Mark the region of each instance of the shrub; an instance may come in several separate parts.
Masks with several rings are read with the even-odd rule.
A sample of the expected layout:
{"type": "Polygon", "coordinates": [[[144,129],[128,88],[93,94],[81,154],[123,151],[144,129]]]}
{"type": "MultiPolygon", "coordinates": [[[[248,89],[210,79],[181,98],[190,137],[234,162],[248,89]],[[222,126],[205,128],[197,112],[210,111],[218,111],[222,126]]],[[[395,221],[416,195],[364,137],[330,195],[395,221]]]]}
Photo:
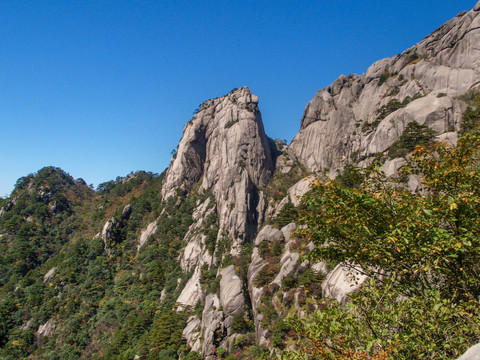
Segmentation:
{"type": "Polygon", "coordinates": [[[378,86],[380,86],[386,82],[391,76],[393,74],[389,74],[391,73],[385,71],[385,72],[382,73],[379,79],[378,86]]]}
{"type": "Polygon", "coordinates": [[[279,228],[281,228],[291,223],[296,221],[298,217],[298,211],[291,201],[288,201],[282,208],[278,214],[273,220],[271,225],[275,225],[279,228]]]}
{"type": "Polygon", "coordinates": [[[274,280],[280,269],[280,266],[277,261],[276,263],[268,264],[261,269],[256,277],[254,281],[255,286],[258,287],[263,287],[267,285],[272,281],[274,280]]]}
{"type": "Polygon", "coordinates": [[[477,131],[480,123],[480,91],[476,90],[475,91],[471,91],[459,98],[467,102],[468,106],[466,110],[463,114],[462,119],[460,134],[463,134],[470,131],[477,131]]]}
{"type": "Polygon", "coordinates": [[[391,159],[399,157],[404,157],[411,152],[418,146],[423,146],[432,145],[434,142],[434,132],[429,128],[425,125],[419,125],[416,121],[409,123],[398,140],[393,143],[388,152],[388,155],[391,159]]]}

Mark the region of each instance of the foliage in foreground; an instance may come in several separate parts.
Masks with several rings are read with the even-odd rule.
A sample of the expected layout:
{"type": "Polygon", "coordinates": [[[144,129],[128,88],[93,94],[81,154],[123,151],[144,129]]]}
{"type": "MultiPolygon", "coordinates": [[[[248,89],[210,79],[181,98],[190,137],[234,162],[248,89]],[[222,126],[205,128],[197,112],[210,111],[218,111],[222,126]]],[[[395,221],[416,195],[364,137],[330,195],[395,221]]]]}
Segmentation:
{"type": "Polygon", "coordinates": [[[336,182],[316,182],[311,193],[304,198],[305,210],[300,221],[306,226],[299,233],[313,241],[318,246],[310,255],[312,260],[340,261],[360,265],[363,272],[373,279],[346,305],[342,306],[335,302],[323,302],[313,317],[302,321],[291,319],[290,323],[295,327],[298,337],[296,343],[298,350],[284,353],[284,359],[448,359],[455,358],[480,339],[479,283],[480,264],[480,136],[469,133],[460,138],[456,149],[440,143],[430,148],[418,147],[403,169],[402,180],[417,177],[421,182],[421,188],[413,193],[399,180],[386,179],[378,169],[366,169],[362,175],[365,180],[360,188],[347,188],[336,182]]]}

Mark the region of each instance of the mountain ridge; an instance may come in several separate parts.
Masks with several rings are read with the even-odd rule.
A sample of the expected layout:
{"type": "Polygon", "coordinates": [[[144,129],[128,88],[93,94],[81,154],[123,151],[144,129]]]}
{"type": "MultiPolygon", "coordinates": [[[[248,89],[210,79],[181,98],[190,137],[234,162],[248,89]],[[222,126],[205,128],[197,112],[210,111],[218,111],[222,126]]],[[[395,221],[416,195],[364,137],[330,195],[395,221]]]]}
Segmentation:
{"type": "MultiPolygon", "coordinates": [[[[0,258],[3,272],[1,280],[2,305],[0,339],[0,357],[8,360],[17,358],[196,359],[218,359],[238,351],[244,359],[268,358],[290,344],[292,331],[283,319],[288,314],[306,315],[315,307],[312,299],[333,298],[345,303],[351,293],[359,290],[364,279],[352,279],[345,265],[310,261],[302,256],[315,249],[314,242],[295,236],[301,198],[324,172],[345,179],[349,165],[365,167],[380,159],[391,176],[405,163],[410,147],[395,153],[391,149],[414,128],[428,141],[457,140],[469,103],[463,95],[478,88],[480,77],[480,1],[472,10],[458,15],[402,54],[377,61],[362,75],[341,76],[327,88],[319,90],[305,108],[300,131],[289,146],[280,141],[272,142],[265,133],[257,98],[247,87],[232,90],[229,94],[205,101],[184,128],[181,140],[169,166],[162,175],[140,172],[101,185],[96,194],[81,180],[74,180],[61,170],[50,167],[18,180],[15,190],[0,210],[0,246],[7,255],[0,258]],[[42,236],[54,239],[52,248],[42,249],[42,236]],[[57,198],[47,192],[52,188],[58,189],[57,198]]],[[[413,176],[408,186],[414,191],[413,176]]]]}

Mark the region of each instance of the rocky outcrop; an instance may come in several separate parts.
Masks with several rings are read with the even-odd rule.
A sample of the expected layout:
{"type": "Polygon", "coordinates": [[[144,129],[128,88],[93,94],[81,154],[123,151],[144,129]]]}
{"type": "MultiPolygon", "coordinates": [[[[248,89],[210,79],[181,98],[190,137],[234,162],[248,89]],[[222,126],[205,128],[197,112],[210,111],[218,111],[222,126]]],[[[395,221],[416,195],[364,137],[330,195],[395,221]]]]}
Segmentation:
{"type": "Polygon", "coordinates": [[[41,324],[37,330],[37,336],[40,337],[48,336],[52,334],[55,329],[55,324],[52,319],[49,319],[47,322],[42,325],[41,324]]]}
{"type": "Polygon", "coordinates": [[[55,273],[57,269],[57,267],[54,267],[50,269],[44,276],[43,282],[45,283],[51,281],[49,280],[53,279],[55,273]]]}
{"type": "Polygon", "coordinates": [[[187,324],[182,333],[183,337],[187,340],[187,343],[193,351],[197,351],[201,350],[202,343],[199,334],[201,327],[201,320],[196,316],[192,316],[187,320],[187,324]]]}
{"type": "Polygon", "coordinates": [[[211,190],[215,196],[220,231],[227,233],[232,240],[232,251],[236,252],[246,239],[254,235],[263,216],[260,211],[258,187],[265,185],[271,176],[273,169],[273,162],[269,145],[264,130],[258,105],[258,97],[252,94],[248,88],[244,87],[225,96],[207,101],[201,105],[199,110],[193,118],[184,128],[183,135],[175,155],[166,174],[162,192],[163,199],[173,196],[178,189],[189,191],[195,183],[201,182],[201,188],[211,190]]]}
{"type": "Polygon", "coordinates": [[[151,223],[150,223],[145,230],[143,230],[141,234],[139,239],[138,250],[148,241],[149,237],[155,233],[157,228],[157,222],[155,221],[151,223]]]}
{"type": "Polygon", "coordinates": [[[105,252],[109,255],[111,254],[111,242],[114,241],[117,236],[119,230],[123,227],[130,217],[132,210],[131,205],[129,204],[124,207],[122,214],[119,220],[113,217],[106,222],[103,226],[101,234],[101,238],[104,244],[104,248],[105,252]]]}
{"type": "MultiPolygon", "coordinates": [[[[459,358],[456,360],[480,360],[480,344],[476,344],[470,348],[459,358]]],[[[479,9],[478,11],[480,11],[480,2],[476,5],[479,9]]]]}
{"type": "Polygon", "coordinates": [[[188,281],[177,300],[177,303],[180,304],[179,310],[183,310],[185,307],[194,306],[199,300],[203,298],[204,294],[200,282],[201,267],[196,267],[194,272],[192,276],[188,281]]]}
{"type": "Polygon", "coordinates": [[[258,104],[258,97],[252,94],[247,87],[233,91],[225,96],[207,101],[201,105],[196,114],[186,125],[176,153],[165,176],[162,188],[162,196],[164,201],[177,195],[179,191],[189,195],[194,194],[199,198],[192,214],[193,222],[184,238],[186,245],[178,259],[182,270],[193,274],[186,284],[177,300],[180,310],[201,302],[205,303],[201,321],[191,318],[184,334],[191,347],[200,351],[206,356],[210,355],[219,342],[223,341],[227,347],[234,337],[231,327],[235,315],[245,310],[244,285],[232,265],[220,270],[216,274],[221,277],[218,294],[208,294],[200,282],[203,270],[216,269],[226,252],[219,253],[218,245],[221,240],[232,256],[238,256],[245,242],[253,238],[263,220],[266,206],[259,188],[266,185],[272,174],[274,166],[270,146],[264,131],[258,104]]]}
{"type": "Polygon", "coordinates": [[[104,244],[104,249],[107,254],[111,254],[110,246],[110,242],[114,237],[115,231],[118,227],[119,222],[113,217],[107,221],[104,225],[102,229],[101,236],[101,238],[104,244]]]}
{"type": "Polygon", "coordinates": [[[231,265],[221,270],[220,291],[220,303],[223,309],[225,319],[224,324],[227,331],[227,336],[232,334],[231,328],[230,328],[234,318],[239,312],[243,312],[244,310],[245,301],[243,289],[243,282],[235,272],[234,266],[231,265]]]}
{"type": "Polygon", "coordinates": [[[362,273],[356,267],[349,264],[338,264],[328,275],[324,282],[322,284],[322,293],[323,297],[334,298],[341,303],[345,302],[349,294],[359,291],[363,282],[367,279],[367,276],[362,273]]]}
{"type": "Polygon", "coordinates": [[[480,14],[477,9],[478,5],[473,10],[456,17],[439,28],[416,45],[397,56],[381,60],[372,65],[364,75],[343,75],[327,88],[319,91],[307,105],[301,123],[301,129],[289,147],[289,153],[312,171],[341,168],[347,164],[380,152],[385,152],[400,136],[408,123],[415,121],[429,126],[439,136],[453,130],[458,130],[465,104],[457,98],[480,83],[480,49],[477,45],[480,41],[480,14]]]}
{"type": "Polygon", "coordinates": [[[268,286],[272,284],[275,286],[280,287],[283,278],[295,272],[298,267],[298,261],[300,258],[300,254],[290,251],[290,246],[292,242],[291,236],[296,226],[293,222],[287,225],[280,230],[276,229],[269,225],[265,226],[258,234],[254,242],[255,246],[253,250],[251,261],[247,275],[248,285],[248,289],[251,301],[252,310],[257,343],[263,345],[268,345],[269,341],[267,339],[270,332],[266,329],[262,328],[263,315],[258,312],[260,306],[263,289],[255,286],[255,279],[260,272],[267,264],[260,254],[259,249],[260,244],[265,241],[274,242],[285,238],[285,249],[280,259],[280,269],[276,277],[268,286]]]}
{"type": "Polygon", "coordinates": [[[204,309],[202,315],[202,327],[201,325],[203,339],[202,352],[207,357],[212,355],[215,349],[217,344],[219,344],[219,339],[223,338],[223,314],[220,308],[220,302],[216,294],[211,294],[206,297],[204,309]]]}

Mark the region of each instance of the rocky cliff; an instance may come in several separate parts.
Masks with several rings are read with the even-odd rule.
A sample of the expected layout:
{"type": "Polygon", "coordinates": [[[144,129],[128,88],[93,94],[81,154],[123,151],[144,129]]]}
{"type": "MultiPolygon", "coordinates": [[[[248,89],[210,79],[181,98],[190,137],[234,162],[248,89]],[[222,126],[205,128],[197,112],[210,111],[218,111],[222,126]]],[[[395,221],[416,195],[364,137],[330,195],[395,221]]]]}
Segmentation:
{"type": "MultiPolygon", "coordinates": [[[[300,205],[298,198],[307,191],[313,178],[309,177],[284,190],[282,202],[274,201],[259,189],[274,187],[275,179],[290,176],[297,161],[312,173],[328,169],[334,177],[349,163],[367,164],[380,153],[387,155],[390,147],[400,138],[410,122],[432,129],[437,140],[455,141],[466,105],[461,96],[480,83],[480,4],[471,11],[459,14],[416,45],[399,55],[376,62],[362,75],[342,76],[326,89],[320,90],[306,106],[301,122],[301,128],[289,147],[284,146],[275,166],[272,152],[264,132],[258,107],[258,98],[246,88],[235,90],[226,96],[204,102],[194,117],[185,127],[177,152],[167,172],[161,194],[165,198],[174,196],[176,191],[211,191],[213,196],[197,203],[193,223],[185,238],[187,244],[180,258],[182,269],[192,274],[177,301],[182,308],[202,304],[202,316],[191,316],[183,333],[192,349],[209,356],[217,346],[231,350],[239,337],[233,320],[241,314],[249,321],[253,321],[256,342],[270,348],[276,345],[272,329],[281,317],[285,316],[292,301],[301,314],[305,302],[305,287],[321,287],[323,295],[344,301],[348,294],[358,289],[364,279],[353,282],[341,263],[334,268],[301,260],[301,255],[313,249],[313,244],[297,242],[291,235],[295,223],[262,227],[263,223],[279,215],[285,205],[291,201],[296,206],[300,205]],[[251,243],[248,272],[242,276],[239,267],[224,261],[226,256],[239,260],[246,243],[251,243]],[[207,268],[215,271],[219,284],[217,291],[210,293],[202,287],[202,274],[207,268]],[[213,245],[209,251],[203,224],[207,216],[214,216],[218,221],[213,245]],[[297,287],[291,287],[291,278],[310,278],[306,284],[297,283],[297,287]],[[224,252],[223,240],[229,244],[224,252]]],[[[383,166],[392,175],[404,162],[391,156],[383,166]]]]}
{"type": "Polygon", "coordinates": [[[385,153],[401,135],[408,124],[414,121],[421,125],[426,125],[435,131],[435,136],[442,138],[446,133],[458,131],[462,112],[465,110],[465,103],[458,98],[480,82],[480,7],[478,3],[473,10],[461,13],[425,38],[418,44],[396,56],[378,61],[374,64],[362,75],[343,75],[328,87],[319,91],[306,106],[301,122],[301,128],[289,147],[290,154],[312,171],[342,168],[347,164],[367,158],[377,153],[385,153]]]}
{"type": "Polygon", "coordinates": [[[225,256],[239,256],[244,243],[252,239],[263,222],[266,203],[259,188],[266,185],[272,175],[274,166],[270,146],[266,136],[258,107],[258,97],[252,94],[248,87],[234,90],[225,96],[207,101],[200,105],[197,113],[186,125],[176,153],[166,174],[162,189],[162,197],[166,199],[175,196],[176,192],[197,192],[212,195],[199,200],[193,214],[194,222],[185,237],[187,244],[180,258],[180,263],[184,271],[194,271],[177,301],[182,307],[195,305],[199,302],[205,303],[201,322],[196,317],[189,320],[189,330],[185,333],[194,351],[202,350],[203,354],[209,354],[215,349],[215,332],[220,331],[228,336],[232,335],[230,328],[234,316],[243,311],[245,300],[244,284],[231,265],[222,269],[220,263],[225,256]],[[214,294],[209,294],[202,288],[201,281],[202,269],[205,271],[214,269],[221,278],[218,296],[214,294]],[[206,228],[206,218],[215,219],[206,228]],[[203,343],[198,340],[198,333],[204,339],[203,343]],[[214,309],[220,306],[224,309],[220,312],[214,309]],[[221,243],[228,243],[228,251],[221,243]]]}
{"type": "Polygon", "coordinates": [[[273,173],[273,164],[271,152],[265,133],[258,105],[258,97],[252,94],[248,88],[244,87],[225,96],[204,102],[194,117],[186,125],[176,153],[167,172],[162,190],[162,197],[167,198],[173,195],[177,189],[190,192],[196,183],[200,184],[198,189],[211,190],[216,200],[216,209],[219,219],[219,231],[227,233],[235,239],[234,249],[248,237],[253,236],[262,217],[261,202],[257,189],[267,183],[273,173]]]}

